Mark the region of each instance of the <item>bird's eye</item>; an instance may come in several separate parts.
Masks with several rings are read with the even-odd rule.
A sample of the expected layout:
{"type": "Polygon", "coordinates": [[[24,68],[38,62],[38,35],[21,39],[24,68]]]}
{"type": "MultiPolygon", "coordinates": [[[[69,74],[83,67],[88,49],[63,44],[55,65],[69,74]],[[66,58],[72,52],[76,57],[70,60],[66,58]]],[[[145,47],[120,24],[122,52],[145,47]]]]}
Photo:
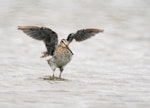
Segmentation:
{"type": "Polygon", "coordinates": [[[65,41],[63,39],[61,42],[65,43],[65,41]]]}

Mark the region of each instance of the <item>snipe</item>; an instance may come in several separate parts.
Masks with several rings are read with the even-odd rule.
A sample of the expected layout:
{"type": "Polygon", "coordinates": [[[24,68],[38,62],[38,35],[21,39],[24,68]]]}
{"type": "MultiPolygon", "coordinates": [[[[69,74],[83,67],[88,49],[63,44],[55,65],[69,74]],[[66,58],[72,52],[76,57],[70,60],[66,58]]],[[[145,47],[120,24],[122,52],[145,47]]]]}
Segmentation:
{"type": "Polygon", "coordinates": [[[78,30],[76,33],[72,33],[68,35],[67,39],[62,39],[58,45],[58,38],[57,33],[52,30],[51,29],[46,27],[30,26],[18,26],[18,29],[23,31],[26,34],[35,39],[39,40],[43,40],[47,49],[47,51],[42,53],[44,54],[40,57],[52,56],[52,58],[48,60],[47,61],[53,71],[53,76],[54,78],[54,73],[56,68],[58,68],[60,69],[60,73],[59,78],[61,78],[61,75],[65,66],[69,63],[72,58],[73,53],[72,52],[69,47],[69,45],[73,40],[74,39],[79,42],[87,39],[93,36],[98,33],[105,31],[101,29],[91,28],[78,30]]]}

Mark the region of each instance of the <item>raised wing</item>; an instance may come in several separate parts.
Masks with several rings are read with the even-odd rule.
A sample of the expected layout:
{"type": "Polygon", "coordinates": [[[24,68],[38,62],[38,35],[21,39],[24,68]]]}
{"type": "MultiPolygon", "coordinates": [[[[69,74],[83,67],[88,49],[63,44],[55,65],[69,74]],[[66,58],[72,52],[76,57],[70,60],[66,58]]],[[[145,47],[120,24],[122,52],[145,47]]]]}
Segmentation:
{"type": "Polygon", "coordinates": [[[53,55],[55,49],[58,43],[58,37],[56,33],[54,31],[49,28],[44,27],[32,26],[18,26],[18,29],[23,31],[24,33],[33,38],[37,40],[43,40],[47,49],[47,52],[45,54],[49,55],[53,55]]]}
{"type": "Polygon", "coordinates": [[[70,35],[67,37],[67,40],[69,43],[72,42],[73,38],[74,39],[77,41],[82,41],[87,39],[93,36],[95,36],[95,34],[105,31],[101,29],[89,28],[87,29],[83,29],[79,30],[75,33],[68,34],[70,35]]]}

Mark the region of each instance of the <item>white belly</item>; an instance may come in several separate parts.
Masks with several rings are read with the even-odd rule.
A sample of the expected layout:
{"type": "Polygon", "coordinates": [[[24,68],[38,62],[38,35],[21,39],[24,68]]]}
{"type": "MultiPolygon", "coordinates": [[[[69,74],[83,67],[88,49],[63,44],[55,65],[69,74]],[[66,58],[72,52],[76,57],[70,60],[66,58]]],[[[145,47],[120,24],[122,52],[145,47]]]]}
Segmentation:
{"type": "Polygon", "coordinates": [[[72,58],[72,54],[64,54],[60,56],[55,57],[57,56],[54,56],[54,60],[57,67],[62,67],[69,63],[72,58]]]}

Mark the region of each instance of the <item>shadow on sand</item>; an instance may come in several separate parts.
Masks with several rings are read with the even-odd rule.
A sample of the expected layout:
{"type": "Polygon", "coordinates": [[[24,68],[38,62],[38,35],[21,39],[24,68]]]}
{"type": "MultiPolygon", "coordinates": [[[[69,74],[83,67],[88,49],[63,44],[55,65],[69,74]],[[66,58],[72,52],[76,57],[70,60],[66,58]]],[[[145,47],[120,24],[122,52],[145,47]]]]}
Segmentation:
{"type": "Polygon", "coordinates": [[[45,77],[41,78],[40,79],[52,81],[68,81],[68,79],[61,78],[57,77],[49,76],[43,76],[45,77]]]}

